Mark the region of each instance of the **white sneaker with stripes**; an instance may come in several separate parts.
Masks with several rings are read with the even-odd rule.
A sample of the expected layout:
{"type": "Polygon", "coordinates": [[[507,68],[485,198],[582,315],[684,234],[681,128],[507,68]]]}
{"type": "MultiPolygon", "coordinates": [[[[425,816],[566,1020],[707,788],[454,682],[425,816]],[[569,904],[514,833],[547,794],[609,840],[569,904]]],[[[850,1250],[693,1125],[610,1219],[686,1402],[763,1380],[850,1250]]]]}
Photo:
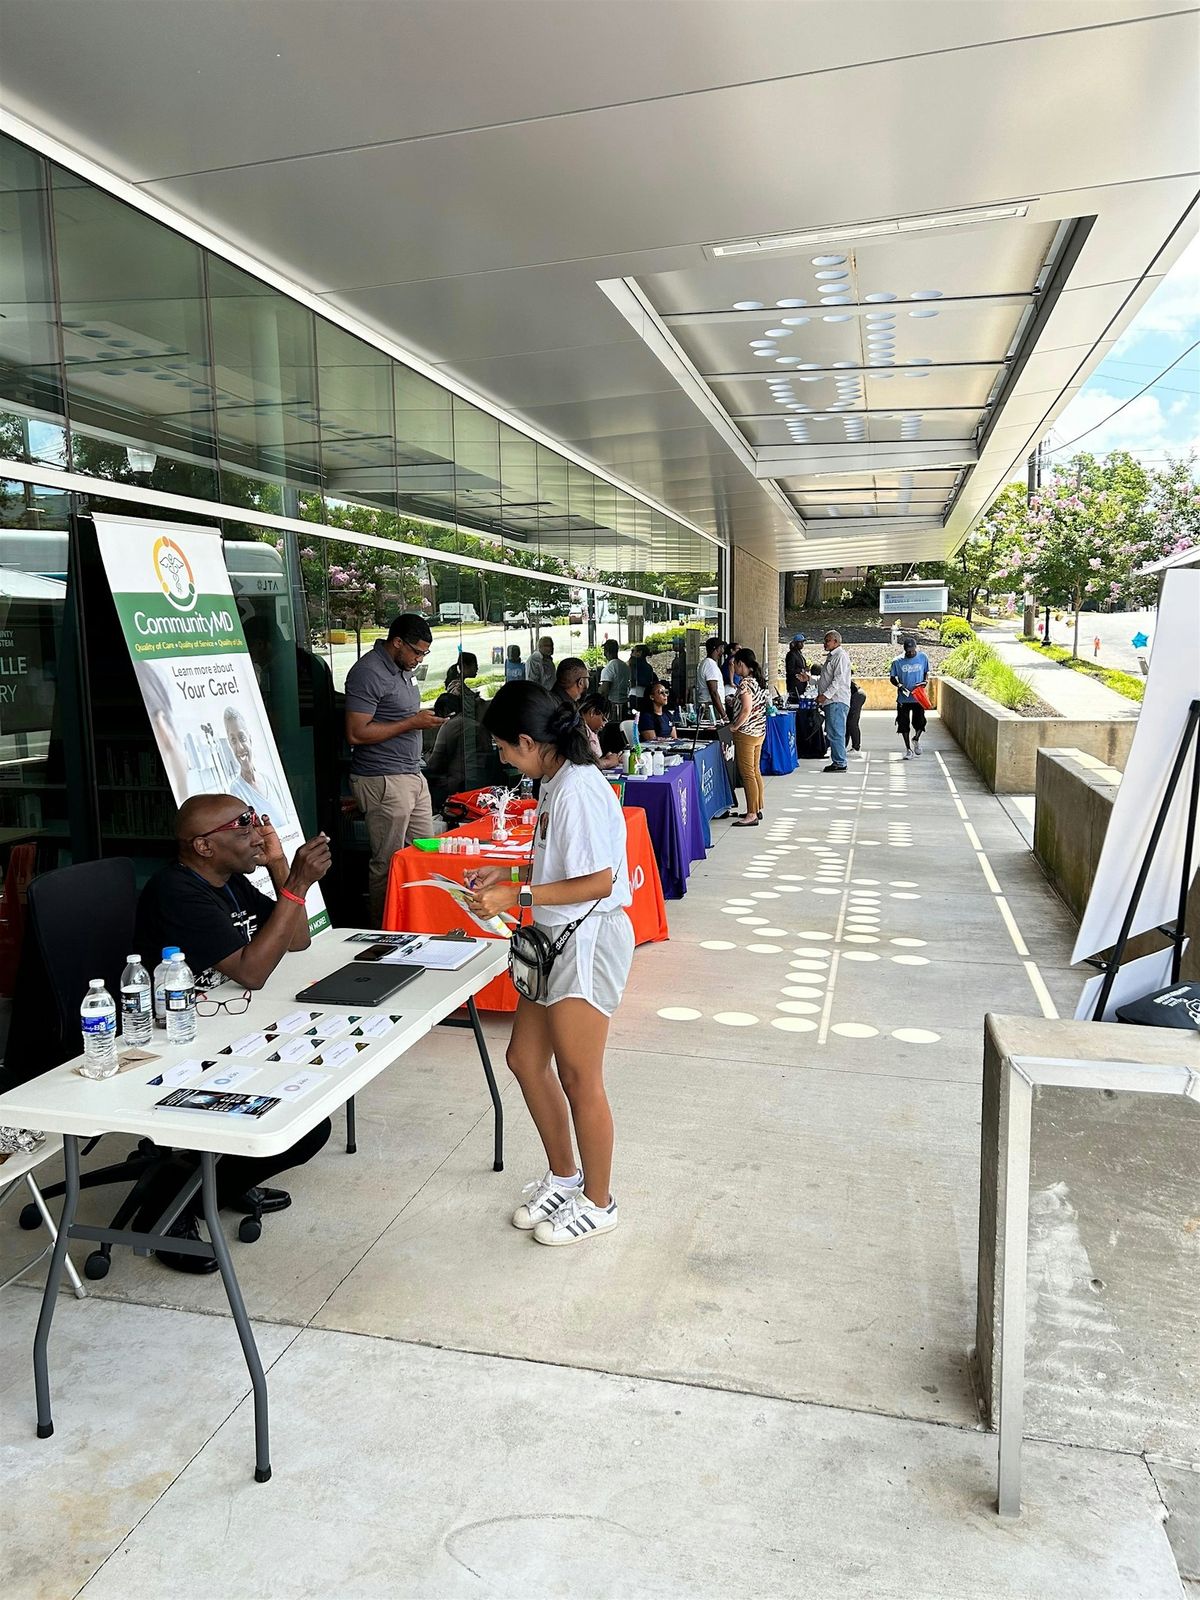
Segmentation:
{"type": "Polygon", "coordinates": [[[612,1197],[606,1207],[599,1207],[590,1202],[581,1190],[577,1190],[557,1209],[552,1217],[538,1223],[534,1231],[534,1241],[544,1245],[570,1245],[614,1229],[618,1224],[617,1202],[612,1197]]]}
{"type": "Polygon", "coordinates": [[[533,1231],[539,1223],[556,1215],[566,1202],[581,1191],[581,1183],[569,1186],[563,1185],[548,1171],[542,1180],[526,1185],[522,1192],[523,1201],[512,1214],[512,1225],[521,1231],[533,1231]]]}

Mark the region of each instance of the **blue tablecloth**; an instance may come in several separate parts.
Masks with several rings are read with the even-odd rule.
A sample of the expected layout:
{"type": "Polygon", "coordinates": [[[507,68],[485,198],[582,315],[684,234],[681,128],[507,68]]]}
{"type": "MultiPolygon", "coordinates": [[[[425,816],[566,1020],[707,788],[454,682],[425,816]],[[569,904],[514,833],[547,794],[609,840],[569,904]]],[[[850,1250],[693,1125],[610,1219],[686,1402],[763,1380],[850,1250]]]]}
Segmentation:
{"type": "MultiPolygon", "coordinates": [[[[706,823],[734,807],[735,803],[723,747],[718,739],[697,744],[692,759],[698,779],[701,810],[706,823]]],[[[711,846],[711,835],[707,842],[711,846]]]]}
{"type": "Polygon", "coordinates": [[[761,756],[761,770],[764,775],[783,775],[792,773],[798,766],[796,738],[796,712],[780,712],[767,717],[766,734],[761,756]]]}
{"type": "Polygon", "coordinates": [[[658,777],[627,778],[624,791],[624,805],[644,808],[652,845],[658,865],[665,899],[683,898],[691,862],[704,859],[711,836],[700,798],[697,768],[694,762],[686,761],[658,777]]]}

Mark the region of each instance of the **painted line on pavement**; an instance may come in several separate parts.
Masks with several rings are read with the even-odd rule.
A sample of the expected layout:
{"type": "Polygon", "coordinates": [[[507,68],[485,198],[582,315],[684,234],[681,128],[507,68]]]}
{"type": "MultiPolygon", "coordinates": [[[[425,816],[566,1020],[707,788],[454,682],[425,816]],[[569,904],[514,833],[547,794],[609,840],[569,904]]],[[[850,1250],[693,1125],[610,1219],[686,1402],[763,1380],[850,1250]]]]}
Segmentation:
{"type": "Polygon", "coordinates": [[[1035,961],[1031,957],[1019,926],[978,836],[959,797],[958,791],[940,751],[934,751],[936,759],[960,816],[967,837],[1018,956],[1022,958],[1022,964],[1044,1017],[1055,1019],[1059,1015],[1044,979],[1035,961]]]}

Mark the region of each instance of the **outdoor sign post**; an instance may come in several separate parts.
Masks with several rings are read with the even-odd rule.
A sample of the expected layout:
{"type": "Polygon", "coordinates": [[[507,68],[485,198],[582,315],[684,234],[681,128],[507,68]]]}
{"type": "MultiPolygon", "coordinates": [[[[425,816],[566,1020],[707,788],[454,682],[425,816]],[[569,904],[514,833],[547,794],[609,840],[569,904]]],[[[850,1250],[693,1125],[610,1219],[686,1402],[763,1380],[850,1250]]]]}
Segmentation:
{"type": "MultiPolygon", "coordinates": [[[[198,793],[228,793],[269,818],[289,859],[304,841],[298,815],[267,717],[223,557],[221,535],[217,529],[96,515],[94,519],[103,563],[146,708],[176,804],[198,793]]],[[[309,931],[314,934],[330,926],[320,889],[314,884],[307,896],[309,931]]],[[[265,894],[275,897],[268,872],[262,867],[251,879],[265,894]]]]}

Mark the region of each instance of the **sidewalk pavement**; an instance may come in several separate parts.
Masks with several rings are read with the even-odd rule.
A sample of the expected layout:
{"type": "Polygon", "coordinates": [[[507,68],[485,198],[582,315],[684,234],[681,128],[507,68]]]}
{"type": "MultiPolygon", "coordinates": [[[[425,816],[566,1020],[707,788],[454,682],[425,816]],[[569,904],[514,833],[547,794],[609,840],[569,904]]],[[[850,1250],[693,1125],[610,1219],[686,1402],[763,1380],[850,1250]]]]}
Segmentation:
{"type": "Polygon", "coordinates": [[[1005,661],[1026,678],[1040,698],[1061,715],[1072,719],[1111,720],[1137,717],[1138,704],[1113,691],[1097,680],[1058,663],[1021,643],[1011,632],[1001,629],[988,629],[980,634],[1005,661]]]}

